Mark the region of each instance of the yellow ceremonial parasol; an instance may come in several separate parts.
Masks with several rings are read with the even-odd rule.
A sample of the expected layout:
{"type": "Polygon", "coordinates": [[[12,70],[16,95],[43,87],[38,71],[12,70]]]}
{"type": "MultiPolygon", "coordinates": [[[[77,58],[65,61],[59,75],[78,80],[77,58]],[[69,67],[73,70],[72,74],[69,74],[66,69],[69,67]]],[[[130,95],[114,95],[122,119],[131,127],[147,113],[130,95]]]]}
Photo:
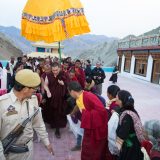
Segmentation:
{"type": "Polygon", "coordinates": [[[61,41],[65,39],[73,37],[75,35],[79,35],[81,34],[90,32],[89,28],[88,23],[84,14],[84,10],[80,1],[78,0],[28,0],[25,7],[23,11],[21,25],[21,34],[27,39],[31,41],[44,41],[48,43],[57,42],[61,41]]]}

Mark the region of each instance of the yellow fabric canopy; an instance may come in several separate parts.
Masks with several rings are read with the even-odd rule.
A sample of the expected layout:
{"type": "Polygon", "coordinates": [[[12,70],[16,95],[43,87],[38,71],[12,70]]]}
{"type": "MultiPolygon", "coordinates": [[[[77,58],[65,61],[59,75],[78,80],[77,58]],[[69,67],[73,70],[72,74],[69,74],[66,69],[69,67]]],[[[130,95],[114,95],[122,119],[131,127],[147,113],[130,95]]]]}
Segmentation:
{"type": "Polygon", "coordinates": [[[48,43],[60,41],[65,39],[73,37],[75,35],[79,35],[81,34],[90,32],[89,28],[88,23],[84,14],[84,10],[80,1],[78,0],[28,0],[25,7],[23,11],[21,25],[21,34],[27,39],[33,41],[40,41],[42,40],[48,43]]]}

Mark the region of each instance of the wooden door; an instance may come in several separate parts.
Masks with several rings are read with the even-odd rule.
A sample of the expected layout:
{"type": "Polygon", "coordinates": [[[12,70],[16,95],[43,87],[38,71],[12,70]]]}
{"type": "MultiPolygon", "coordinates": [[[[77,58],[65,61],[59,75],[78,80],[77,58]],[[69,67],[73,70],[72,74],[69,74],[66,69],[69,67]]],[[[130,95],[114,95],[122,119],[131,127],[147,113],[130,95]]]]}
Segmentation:
{"type": "Polygon", "coordinates": [[[118,64],[118,68],[119,72],[121,72],[121,68],[122,58],[120,56],[118,64]]]}
{"type": "Polygon", "coordinates": [[[152,79],[152,83],[160,84],[160,60],[154,60],[153,65],[152,79]]]}

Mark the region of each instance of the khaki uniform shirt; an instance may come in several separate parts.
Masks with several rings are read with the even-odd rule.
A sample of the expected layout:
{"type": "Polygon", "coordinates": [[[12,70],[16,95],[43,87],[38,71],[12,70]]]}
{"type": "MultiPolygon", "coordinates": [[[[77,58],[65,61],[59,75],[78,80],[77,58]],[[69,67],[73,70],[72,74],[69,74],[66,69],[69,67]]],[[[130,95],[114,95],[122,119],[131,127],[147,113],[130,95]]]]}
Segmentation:
{"type": "MultiPolygon", "coordinates": [[[[3,154],[3,148],[1,142],[1,140],[5,138],[16,126],[17,125],[22,122],[27,118],[28,118],[28,112],[30,117],[34,112],[36,107],[37,108],[38,108],[38,104],[37,97],[35,96],[33,96],[29,99],[25,99],[22,103],[18,100],[13,91],[11,91],[11,92],[7,94],[0,97],[0,159],[3,159],[4,155],[3,154]],[[29,105],[28,110],[27,108],[27,104],[26,102],[27,100],[29,105]]],[[[31,140],[32,142],[33,138],[33,129],[35,130],[38,136],[44,144],[45,146],[49,145],[48,134],[46,131],[46,130],[42,117],[40,110],[37,115],[29,122],[28,123],[25,128],[23,133],[17,141],[16,144],[24,144],[31,140]]]]}

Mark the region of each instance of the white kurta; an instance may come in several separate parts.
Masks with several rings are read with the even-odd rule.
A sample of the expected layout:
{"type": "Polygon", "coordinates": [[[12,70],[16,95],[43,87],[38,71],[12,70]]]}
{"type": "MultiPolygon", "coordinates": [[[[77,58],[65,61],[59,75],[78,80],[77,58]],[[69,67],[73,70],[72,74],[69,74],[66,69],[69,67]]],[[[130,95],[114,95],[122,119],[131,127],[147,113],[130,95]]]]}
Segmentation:
{"type": "Polygon", "coordinates": [[[1,89],[6,89],[7,87],[7,71],[4,67],[1,71],[1,67],[0,69],[0,73],[1,85],[1,89]]]}
{"type": "Polygon", "coordinates": [[[116,136],[117,138],[116,133],[116,131],[118,126],[119,120],[119,116],[117,112],[113,112],[113,113],[108,123],[108,145],[110,152],[114,155],[118,155],[119,152],[118,149],[116,145],[116,136]]]}

